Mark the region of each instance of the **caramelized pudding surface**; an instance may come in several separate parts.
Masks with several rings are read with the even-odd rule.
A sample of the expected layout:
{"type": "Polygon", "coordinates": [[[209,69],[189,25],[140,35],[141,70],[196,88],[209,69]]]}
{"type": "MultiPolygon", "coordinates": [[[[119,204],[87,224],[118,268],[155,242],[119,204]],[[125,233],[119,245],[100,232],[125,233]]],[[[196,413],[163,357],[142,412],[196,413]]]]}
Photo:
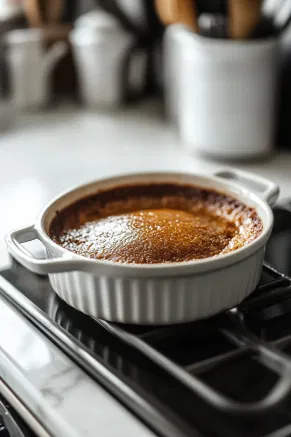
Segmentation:
{"type": "Polygon", "coordinates": [[[57,213],[50,226],[49,235],[56,243],[69,250],[85,257],[124,263],[147,264],[192,261],[230,252],[254,240],[262,231],[263,225],[255,210],[246,206],[239,201],[220,193],[188,185],[168,184],[151,184],[145,185],[119,186],[80,200],[57,213]]]}

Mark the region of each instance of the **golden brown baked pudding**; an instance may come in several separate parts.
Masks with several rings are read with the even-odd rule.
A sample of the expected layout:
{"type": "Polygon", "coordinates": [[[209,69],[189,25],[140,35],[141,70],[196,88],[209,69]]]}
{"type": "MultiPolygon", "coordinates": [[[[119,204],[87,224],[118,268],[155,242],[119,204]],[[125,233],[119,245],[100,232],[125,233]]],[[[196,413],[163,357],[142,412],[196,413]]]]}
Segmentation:
{"type": "Polygon", "coordinates": [[[56,243],[69,250],[85,257],[124,263],[148,264],[190,261],[227,253],[243,246],[258,237],[262,231],[263,225],[255,210],[235,199],[214,191],[193,186],[167,183],[158,184],[118,186],[80,200],[57,213],[50,226],[49,234],[56,243]]]}

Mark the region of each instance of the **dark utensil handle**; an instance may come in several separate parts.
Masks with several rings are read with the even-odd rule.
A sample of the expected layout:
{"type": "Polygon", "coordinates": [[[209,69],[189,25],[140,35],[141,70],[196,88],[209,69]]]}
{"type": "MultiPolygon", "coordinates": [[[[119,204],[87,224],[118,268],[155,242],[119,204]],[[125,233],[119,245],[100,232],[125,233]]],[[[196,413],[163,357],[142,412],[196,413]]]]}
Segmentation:
{"type": "Polygon", "coordinates": [[[105,11],[111,14],[117,18],[121,24],[124,29],[124,30],[128,31],[133,34],[138,38],[140,39],[144,38],[144,32],[131,20],[129,18],[123,11],[115,0],[95,0],[95,3],[99,6],[105,11]]]}
{"type": "Polygon", "coordinates": [[[278,33],[278,28],[277,30],[273,18],[268,16],[263,16],[260,21],[259,23],[252,32],[249,37],[250,38],[252,39],[265,38],[269,37],[274,36],[278,33]]]}
{"type": "Polygon", "coordinates": [[[121,80],[123,92],[123,101],[128,102],[137,101],[154,88],[153,81],[154,83],[152,63],[153,51],[156,43],[162,38],[164,28],[159,21],[155,11],[153,0],[143,0],[143,6],[145,13],[145,17],[147,24],[144,29],[139,28],[124,12],[116,0],[95,0],[96,3],[105,11],[111,14],[119,20],[124,30],[134,35],[136,40],[125,55],[121,76],[121,80]],[[131,90],[130,79],[130,68],[134,60],[134,56],[139,52],[144,52],[144,56],[146,57],[146,69],[144,75],[142,88],[138,92],[131,90]]]}
{"type": "Polygon", "coordinates": [[[155,5],[153,0],[143,0],[143,8],[145,12],[145,16],[147,27],[147,38],[150,43],[154,43],[162,38],[163,33],[165,27],[164,26],[160,21],[156,12],[155,5]]]}
{"type": "Polygon", "coordinates": [[[65,6],[64,9],[63,16],[61,21],[65,23],[73,23],[77,17],[77,0],[66,0],[65,6]]]}
{"type": "Polygon", "coordinates": [[[228,12],[228,4],[227,0],[215,0],[217,1],[209,0],[195,0],[198,15],[202,14],[203,13],[215,14],[219,14],[227,16],[228,12]]]}

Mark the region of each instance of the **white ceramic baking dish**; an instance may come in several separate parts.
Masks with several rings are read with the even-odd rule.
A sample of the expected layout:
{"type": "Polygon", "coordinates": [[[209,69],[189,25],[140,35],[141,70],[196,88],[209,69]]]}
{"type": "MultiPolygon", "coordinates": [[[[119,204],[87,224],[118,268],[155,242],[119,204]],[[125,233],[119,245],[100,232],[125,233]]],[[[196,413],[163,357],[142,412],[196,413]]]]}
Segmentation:
{"type": "Polygon", "coordinates": [[[237,305],[255,289],[260,276],[266,243],[271,233],[273,222],[273,214],[270,205],[277,199],[279,192],[278,186],[260,177],[236,170],[224,170],[213,176],[171,173],[140,174],[117,177],[98,181],[78,187],[62,195],[50,203],[41,214],[36,223],[14,231],[5,236],[10,253],[24,266],[33,272],[40,274],[48,274],[52,287],[59,296],[71,306],[91,316],[116,322],[142,324],[167,324],[183,322],[204,318],[237,305]],[[185,183],[216,190],[234,197],[247,205],[255,208],[263,223],[263,230],[259,237],[249,244],[225,255],[187,262],[160,264],[125,264],[89,259],[73,253],[56,244],[48,235],[48,230],[56,212],[81,198],[105,189],[121,184],[149,183],[150,182],[168,182],[185,183]],[[41,260],[35,258],[21,244],[36,239],[40,240],[46,248],[47,259],[41,260]]]}

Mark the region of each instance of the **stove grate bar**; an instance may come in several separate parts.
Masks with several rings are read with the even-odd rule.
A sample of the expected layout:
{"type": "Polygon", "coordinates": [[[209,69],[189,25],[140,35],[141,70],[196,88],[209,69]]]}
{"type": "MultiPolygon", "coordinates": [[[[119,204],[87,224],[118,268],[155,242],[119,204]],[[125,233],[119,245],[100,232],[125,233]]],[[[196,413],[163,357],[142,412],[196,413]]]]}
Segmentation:
{"type": "Polygon", "coordinates": [[[245,312],[256,309],[262,309],[273,304],[277,304],[279,300],[283,300],[291,296],[291,287],[288,283],[288,287],[280,288],[273,290],[267,291],[262,295],[257,297],[255,296],[242,302],[239,306],[240,311],[245,312]]]}
{"type": "Polygon", "coordinates": [[[207,372],[218,365],[222,364],[222,363],[234,358],[239,358],[239,357],[244,355],[251,350],[249,347],[243,347],[245,348],[235,350],[224,354],[201,361],[200,362],[191,364],[184,367],[185,370],[192,374],[198,375],[201,373],[207,372]]]}
{"type": "MultiPolygon", "coordinates": [[[[288,287],[291,283],[290,280],[284,277],[280,278],[278,278],[271,281],[265,284],[260,285],[256,288],[255,295],[256,297],[270,290],[274,290],[278,288],[288,287]]],[[[252,300],[252,297],[254,296],[250,296],[247,300],[252,300]]]]}
{"type": "Polygon", "coordinates": [[[288,277],[268,263],[269,262],[264,261],[263,270],[264,271],[268,272],[268,273],[273,275],[275,277],[281,277],[288,278],[288,277]]]}
{"type": "MultiPolygon", "coordinates": [[[[98,321],[103,327],[123,341],[144,354],[168,373],[173,376],[206,402],[222,412],[237,415],[243,415],[254,416],[262,414],[279,405],[289,394],[291,390],[291,359],[273,346],[263,342],[255,337],[245,329],[230,331],[221,331],[227,336],[228,332],[235,343],[237,343],[240,349],[230,354],[226,354],[207,361],[198,363],[195,370],[195,364],[191,367],[183,367],[177,364],[165,356],[143,339],[131,334],[118,326],[102,321],[98,321]],[[226,397],[209,386],[193,374],[193,370],[202,372],[203,366],[214,366],[220,362],[245,353],[248,349],[258,354],[260,361],[266,368],[271,369],[277,373],[279,377],[278,381],[264,399],[254,403],[245,404],[226,397]],[[191,375],[188,370],[192,370],[191,375]]],[[[239,311],[236,312],[240,315],[239,311]]]]}
{"type": "Polygon", "coordinates": [[[263,265],[262,271],[263,277],[264,275],[268,276],[268,279],[263,283],[259,283],[259,284],[256,289],[254,294],[253,294],[246,300],[252,300],[252,298],[265,292],[271,289],[275,289],[279,287],[287,286],[291,285],[291,279],[282,273],[280,272],[270,265],[265,261],[263,265]]]}

